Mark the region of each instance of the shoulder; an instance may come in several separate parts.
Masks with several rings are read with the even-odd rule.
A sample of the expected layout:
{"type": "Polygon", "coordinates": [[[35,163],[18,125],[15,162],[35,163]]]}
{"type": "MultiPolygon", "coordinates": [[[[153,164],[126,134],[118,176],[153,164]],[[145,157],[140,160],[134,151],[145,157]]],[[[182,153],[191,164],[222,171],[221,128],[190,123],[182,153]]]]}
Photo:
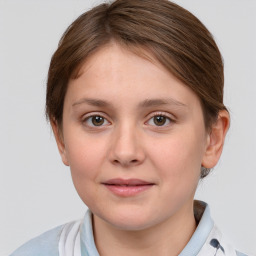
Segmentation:
{"type": "Polygon", "coordinates": [[[206,203],[199,201],[194,201],[194,212],[195,218],[198,223],[197,229],[196,230],[189,243],[189,249],[193,248],[197,248],[196,255],[201,256],[209,255],[224,256],[249,256],[249,255],[238,252],[226,236],[224,236],[217,226],[214,223],[211,217],[209,207],[206,203]]]}
{"type": "Polygon", "coordinates": [[[63,229],[65,225],[62,225],[48,231],[33,239],[29,241],[20,247],[9,256],[36,256],[34,255],[41,256],[57,256],[59,255],[58,250],[58,245],[60,236],[63,229]]]}
{"type": "Polygon", "coordinates": [[[215,250],[217,254],[214,255],[222,256],[220,255],[233,256],[250,256],[247,254],[245,254],[238,251],[237,250],[236,248],[224,234],[223,236],[219,229],[215,226],[214,226],[213,230],[212,230],[209,243],[211,248],[215,250]]]}
{"type": "Polygon", "coordinates": [[[249,256],[249,255],[242,253],[238,251],[236,251],[236,255],[239,256],[249,256]]]}

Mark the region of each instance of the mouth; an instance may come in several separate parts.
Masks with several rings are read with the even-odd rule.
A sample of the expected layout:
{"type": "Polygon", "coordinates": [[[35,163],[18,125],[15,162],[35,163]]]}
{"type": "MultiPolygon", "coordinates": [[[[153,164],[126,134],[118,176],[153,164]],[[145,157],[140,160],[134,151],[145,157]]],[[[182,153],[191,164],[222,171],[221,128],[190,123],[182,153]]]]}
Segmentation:
{"type": "Polygon", "coordinates": [[[148,190],[154,186],[156,184],[142,180],[136,179],[112,179],[102,183],[105,187],[113,193],[118,196],[124,197],[128,197],[135,196],[143,192],[148,190]]]}

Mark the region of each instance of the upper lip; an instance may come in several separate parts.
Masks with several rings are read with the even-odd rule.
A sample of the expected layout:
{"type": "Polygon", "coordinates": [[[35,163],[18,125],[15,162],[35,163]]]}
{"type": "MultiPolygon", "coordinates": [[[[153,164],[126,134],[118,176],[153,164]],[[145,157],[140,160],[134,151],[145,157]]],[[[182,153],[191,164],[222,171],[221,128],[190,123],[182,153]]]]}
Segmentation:
{"type": "Polygon", "coordinates": [[[130,186],[147,185],[154,185],[154,183],[138,179],[128,179],[114,178],[116,179],[111,179],[104,182],[103,183],[103,184],[108,185],[123,185],[130,186]]]}

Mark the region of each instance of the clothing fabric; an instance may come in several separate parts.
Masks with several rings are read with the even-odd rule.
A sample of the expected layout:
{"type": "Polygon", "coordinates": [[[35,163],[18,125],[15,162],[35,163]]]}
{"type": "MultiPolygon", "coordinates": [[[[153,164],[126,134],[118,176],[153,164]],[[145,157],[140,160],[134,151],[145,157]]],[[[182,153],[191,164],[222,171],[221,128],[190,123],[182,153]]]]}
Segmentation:
{"type": "MultiPolygon", "coordinates": [[[[92,221],[92,213],[88,209],[83,220],[68,223],[47,232],[38,237],[33,239],[19,248],[12,254],[9,256],[90,256],[100,256],[95,245],[93,234],[92,221]]],[[[249,255],[244,254],[237,251],[225,241],[221,233],[218,228],[214,223],[210,215],[210,211],[208,206],[206,203],[199,201],[194,201],[194,213],[198,226],[190,240],[186,246],[178,256],[249,256],[249,255]]]]}

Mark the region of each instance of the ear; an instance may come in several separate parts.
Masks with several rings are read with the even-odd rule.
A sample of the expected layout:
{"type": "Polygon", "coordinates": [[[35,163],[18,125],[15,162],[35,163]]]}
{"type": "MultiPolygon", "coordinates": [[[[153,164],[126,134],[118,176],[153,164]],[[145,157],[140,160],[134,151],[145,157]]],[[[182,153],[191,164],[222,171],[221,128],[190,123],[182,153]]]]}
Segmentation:
{"type": "Polygon", "coordinates": [[[229,127],[230,121],[229,113],[225,110],[221,110],[218,115],[218,118],[216,122],[212,125],[210,133],[208,135],[206,148],[204,156],[202,162],[202,166],[206,168],[213,168],[217,163],[221,155],[223,148],[225,138],[229,127]]]}
{"type": "Polygon", "coordinates": [[[63,162],[66,166],[69,166],[69,163],[67,158],[65,146],[63,137],[62,133],[59,128],[57,122],[54,120],[52,120],[50,121],[51,125],[55,138],[59,152],[63,162]]]}

